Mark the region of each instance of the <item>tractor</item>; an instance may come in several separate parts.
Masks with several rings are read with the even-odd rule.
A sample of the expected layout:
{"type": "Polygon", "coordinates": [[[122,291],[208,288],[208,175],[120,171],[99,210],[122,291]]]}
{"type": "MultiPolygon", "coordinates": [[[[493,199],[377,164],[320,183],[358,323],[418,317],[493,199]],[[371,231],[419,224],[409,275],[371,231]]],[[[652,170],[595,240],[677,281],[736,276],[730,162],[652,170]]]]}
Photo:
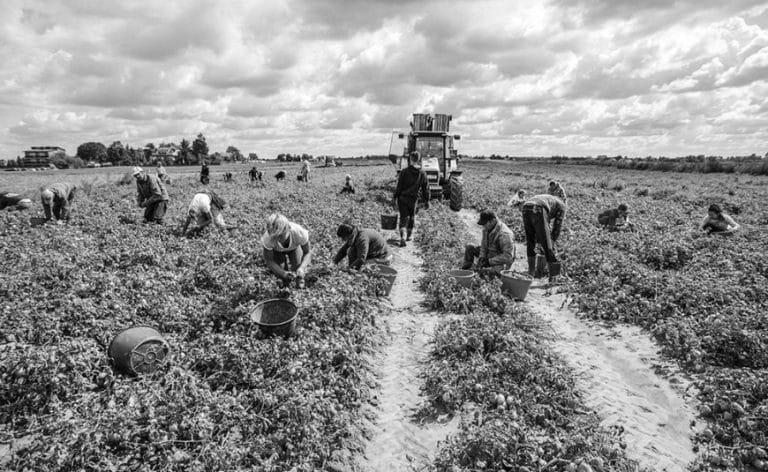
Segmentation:
{"type": "Polygon", "coordinates": [[[458,157],[457,152],[454,148],[454,141],[460,139],[459,135],[449,135],[449,126],[453,116],[442,114],[413,114],[413,120],[410,124],[412,130],[406,135],[402,133],[397,134],[400,139],[408,138],[402,156],[390,155],[390,159],[395,165],[398,175],[401,170],[408,166],[408,157],[412,151],[418,151],[421,158],[421,168],[427,175],[430,195],[430,199],[436,198],[448,200],[450,208],[455,211],[461,210],[463,199],[463,182],[461,178],[462,173],[458,168],[458,157]]]}

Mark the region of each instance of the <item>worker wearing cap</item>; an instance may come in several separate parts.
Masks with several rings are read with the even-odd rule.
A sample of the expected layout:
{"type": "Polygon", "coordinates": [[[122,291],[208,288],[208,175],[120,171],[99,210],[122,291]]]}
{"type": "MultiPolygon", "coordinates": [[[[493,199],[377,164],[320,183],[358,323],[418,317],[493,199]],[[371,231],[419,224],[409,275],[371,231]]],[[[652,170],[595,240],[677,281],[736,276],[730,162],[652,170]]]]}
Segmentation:
{"type": "Polygon", "coordinates": [[[394,257],[389,252],[388,245],[384,237],[373,229],[362,228],[358,228],[354,225],[345,223],[340,225],[337,229],[337,235],[344,243],[337,253],[333,260],[334,264],[340,263],[344,258],[348,258],[349,267],[355,269],[359,269],[368,262],[389,265],[394,257]]]}
{"type": "Polygon", "coordinates": [[[134,167],[132,174],[136,180],[137,186],[137,203],[139,207],[145,208],[144,215],[144,223],[152,223],[163,224],[163,220],[169,199],[165,186],[161,180],[155,175],[150,175],[144,171],[141,167],[134,167]]]}
{"type": "Polygon", "coordinates": [[[46,220],[54,219],[60,221],[68,221],[70,217],[71,204],[74,200],[77,189],[76,185],[65,183],[56,183],[51,185],[41,188],[41,198],[46,220]]]}
{"type": "Polygon", "coordinates": [[[628,209],[627,205],[622,203],[616,208],[608,209],[602,212],[598,216],[598,223],[605,228],[611,231],[627,230],[631,230],[633,226],[628,217],[628,209]]]}
{"type": "Polygon", "coordinates": [[[480,272],[498,276],[501,271],[509,269],[514,261],[516,255],[513,232],[502,221],[498,219],[494,212],[489,210],[483,210],[477,223],[483,227],[480,246],[472,245],[466,245],[465,250],[463,269],[467,270],[474,268],[480,272]],[[474,262],[477,257],[477,263],[474,262]]]}
{"type": "Polygon", "coordinates": [[[10,211],[20,211],[25,210],[31,208],[32,204],[32,200],[25,198],[18,194],[7,192],[0,192],[0,210],[8,209],[10,211]]]}
{"type": "Polygon", "coordinates": [[[223,200],[211,191],[195,194],[188,208],[188,215],[181,231],[186,235],[194,233],[199,233],[212,223],[221,230],[230,229],[225,222],[222,213],[225,204],[223,200]],[[191,228],[188,227],[193,221],[196,224],[191,228]]]}
{"type": "Polygon", "coordinates": [[[549,265],[558,262],[554,249],[553,242],[556,242],[560,234],[567,207],[565,203],[558,197],[547,194],[540,194],[530,198],[523,203],[522,213],[525,232],[529,274],[533,275],[535,270],[536,245],[539,243],[549,265]]]}

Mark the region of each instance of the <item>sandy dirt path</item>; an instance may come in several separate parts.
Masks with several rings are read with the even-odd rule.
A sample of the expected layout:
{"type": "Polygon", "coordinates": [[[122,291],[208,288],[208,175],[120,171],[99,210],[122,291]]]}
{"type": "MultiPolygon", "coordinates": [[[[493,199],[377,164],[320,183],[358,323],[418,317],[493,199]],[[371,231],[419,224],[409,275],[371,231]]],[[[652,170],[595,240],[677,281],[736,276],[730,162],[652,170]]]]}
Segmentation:
{"type": "MultiPolygon", "coordinates": [[[[627,326],[608,328],[596,323],[580,319],[569,307],[565,296],[548,289],[545,280],[532,284],[524,304],[552,326],[553,335],[553,347],[572,367],[577,375],[578,386],[587,405],[598,413],[604,426],[624,427],[628,456],[651,470],[660,471],[683,471],[695,457],[691,440],[693,422],[695,418],[689,383],[676,367],[660,358],[658,348],[649,335],[637,327],[627,326]]],[[[472,239],[480,242],[481,228],[476,223],[479,216],[474,211],[462,210],[459,215],[465,223],[472,239]]],[[[525,244],[518,244],[514,270],[527,271],[525,244]]]]}
{"type": "Polygon", "coordinates": [[[429,345],[439,316],[422,308],[423,295],[418,289],[417,281],[421,274],[422,260],[412,242],[406,248],[392,247],[395,257],[392,265],[398,272],[390,297],[394,309],[389,321],[389,342],[375,362],[380,384],[376,422],[360,468],[365,471],[394,471],[425,470],[433,461],[438,449],[438,443],[457,430],[458,418],[443,422],[427,422],[419,424],[413,416],[426,399],[420,395],[420,388],[423,383],[419,375],[430,350],[429,345]]]}

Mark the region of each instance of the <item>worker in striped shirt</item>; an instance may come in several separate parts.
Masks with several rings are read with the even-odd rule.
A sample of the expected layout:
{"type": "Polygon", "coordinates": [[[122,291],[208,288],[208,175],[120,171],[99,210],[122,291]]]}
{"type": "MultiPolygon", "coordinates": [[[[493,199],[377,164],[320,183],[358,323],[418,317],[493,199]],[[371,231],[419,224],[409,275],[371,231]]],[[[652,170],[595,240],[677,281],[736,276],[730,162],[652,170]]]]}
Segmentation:
{"type": "MultiPolygon", "coordinates": [[[[522,206],[523,221],[526,238],[526,245],[528,265],[528,271],[532,276],[535,272],[536,244],[540,245],[551,270],[553,264],[558,263],[553,244],[559,237],[566,212],[567,206],[560,198],[547,194],[540,194],[527,199],[522,206]]],[[[550,275],[554,271],[550,270],[550,275]]]]}

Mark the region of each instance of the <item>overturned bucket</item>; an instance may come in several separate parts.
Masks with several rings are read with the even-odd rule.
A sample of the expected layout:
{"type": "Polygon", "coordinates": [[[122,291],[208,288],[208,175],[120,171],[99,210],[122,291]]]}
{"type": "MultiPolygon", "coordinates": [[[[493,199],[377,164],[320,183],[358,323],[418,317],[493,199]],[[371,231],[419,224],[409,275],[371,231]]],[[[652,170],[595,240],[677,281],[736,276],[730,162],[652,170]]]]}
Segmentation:
{"type": "Polygon", "coordinates": [[[138,375],[152,373],[162,366],[167,360],[170,350],[168,344],[158,331],[152,328],[144,326],[138,326],[125,329],[116,335],[112,340],[108,348],[108,355],[112,360],[117,369],[127,374],[138,375]]]}
{"type": "Polygon", "coordinates": [[[471,287],[471,285],[475,275],[475,272],[471,270],[464,270],[461,269],[457,270],[452,270],[448,272],[448,276],[454,280],[455,280],[457,284],[463,287],[471,287]]]}
{"type": "Polygon", "coordinates": [[[378,274],[386,283],[384,290],[384,295],[388,296],[390,293],[398,272],[394,269],[388,266],[380,264],[373,264],[369,267],[374,274],[378,274]]]}
{"type": "Polygon", "coordinates": [[[286,338],[291,336],[295,331],[296,320],[298,313],[298,307],[291,301],[284,299],[270,299],[258,303],[250,313],[250,317],[251,321],[258,325],[262,333],[267,336],[282,336],[286,338]]]}
{"type": "Polygon", "coordinates": [[[510,270],[501,271],[502,291],[509,294],[513,299],[522,301],[524,300],[532,283],[532,277],[527,274],[510,270]]]}

